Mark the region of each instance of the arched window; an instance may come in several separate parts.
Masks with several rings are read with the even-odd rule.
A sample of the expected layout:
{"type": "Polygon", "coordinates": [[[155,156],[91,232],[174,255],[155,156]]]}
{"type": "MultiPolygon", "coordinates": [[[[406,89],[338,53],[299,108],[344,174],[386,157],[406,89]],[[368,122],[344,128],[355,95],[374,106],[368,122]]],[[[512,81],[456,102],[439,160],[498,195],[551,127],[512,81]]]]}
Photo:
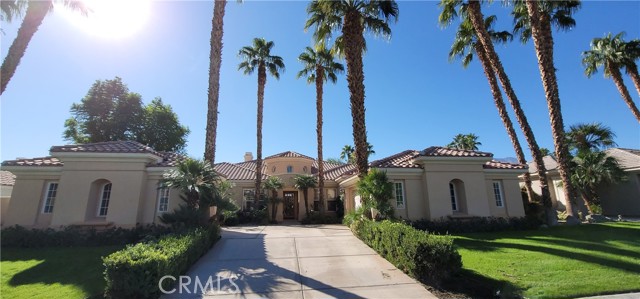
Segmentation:
{"type": "Polygon", "coordinates": [[[96,214],[100,217],[104,217],[107,216],[111,192],[112,188],[112,184],[111,183],[107,183],[103,185],[103,186],[100,193],[100,199],[98,207],[98,214],[96,214]]]}
{"type": "Polygon", "coordinates": [[[450,197],[452,210],[454,211],[458,211],[458,201],[457,197],[456,188],[453,182],[450,182],[449,185],[450,197]]]}
{"type": "Polygon", "coordinates": [[[466,198],[465,191],[464,182],[458,179],[454,179],[449,182],[449,195],[451,204],[451,208],[454,213],[467,213],[466,206],[466,198]]]}
{"type": "Polygon", "coordinates": [[[163,185],[160,185],[158,191],[158,212],[163,213],[168,211],[170,192],[170,188],[167,187],[163,185]]]}

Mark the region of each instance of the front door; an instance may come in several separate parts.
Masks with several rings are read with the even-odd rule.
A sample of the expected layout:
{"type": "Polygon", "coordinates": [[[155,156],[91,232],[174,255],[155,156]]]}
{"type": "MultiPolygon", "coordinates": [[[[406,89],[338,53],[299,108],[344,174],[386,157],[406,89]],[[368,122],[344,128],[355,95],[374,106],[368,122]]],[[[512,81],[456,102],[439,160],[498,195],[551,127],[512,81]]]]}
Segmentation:
{"type": "Polygon", "coordinates": [[[296,191],[284,191],[283,194],[284,199],[283,206],[284,204],[283,214],[283,218],[286,219],[295,219],[297,214],[298,204],[298,192],[296,191]]]}

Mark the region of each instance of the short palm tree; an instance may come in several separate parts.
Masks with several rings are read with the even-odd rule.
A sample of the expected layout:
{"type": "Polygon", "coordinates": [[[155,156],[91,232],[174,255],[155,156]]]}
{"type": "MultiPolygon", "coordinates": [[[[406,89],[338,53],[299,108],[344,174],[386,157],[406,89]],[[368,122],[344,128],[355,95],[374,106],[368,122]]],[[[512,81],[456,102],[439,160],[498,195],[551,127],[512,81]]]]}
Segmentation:
{"type": "Polygon", "coordinates": [[[304,29],[315,27],[314,38],[321,43],[329,39],[334,31],[338,31],[342,34],[336,40],[336,47],[339,53],[344,54],[347,66],[347,78],[350,95],[350,100],[357,169],[360,177],[366,176],[368,168],[367,145],[367,134],[365,122],[365,93],[363,63],[362,57],[365,46],[364,32],[370,32],[387,38],[392,34],[389,25],[389,21],[396,20],[399,13],[397,3],[392,0],[378,1],[356,0],[314,0],[308,5],[307,10],[309,16],[304,29]]]}
{"type": "Polygon", "coordinates": [[[478,150],[478,146],[483,144],[477,140],[480,137],[472,133],[467,134],[457,134],[451,143],[447,145],[447,147],[456,149],[465,150],[469,150],[474,151],[478,150]]]}
{"type": "Polygon", "coordinates": [[[619,165],[615,158],[606,155],[606,153],[601,151],[588,151],[581,152],[573,159],[574,165],[573,172],[571,178],[573,185],[578,189],[581,196],[585,202],[590,213],[593,214],[593,205],[600,206],[600,201],[597,192],[597,188],[603,184],[614,184],[622,181],[626,179],[626,175],[619,165]]]}
{"type": "Polygon", "coordinates": [[[317,187],[317,181],[315,177],[308,175],[298,175],[294,177],[294,187],[297,189],[302,191],[305,204],[306,217],[309,217],[310,215],[308,197],[308,189],[317,187]]]}
{"type": "MultiPolygon", "coordinates": [[[[634,60],[639,57],[640,51],[636,45],[639,41],[626,42],[622,39],[623,33],[612,36],[611,33],[602,38],[596,38],[592,40],[590,50],[583,52],[583,57],[582,62],[585,67],[585,74],[590,77],[597,72],[598,68],[603,67],[605,77],[611,77],[615,84],[623,99],[635,117],[640,123],[640,111],[633,101],[629,92],[624,83],[620,69],[626,65],[633,74],[633,68],[637,72],[634,60]]],[[[639,93],[640,95],[640,87],[637,87],[639,93]]]]}
{"type": "MultiPolygon", "coordinates": [[[[258,75],[257,110],[257,140],[256,177],[255,186],[256,194],[261,194],[262,166],[262,134],[263,112],[264,90],[267,80],[267,71],[278,80],[280,76],[280,72],[284,72],[285,66],[282,57],[270,54],[274,46],[274,41],[267,41],[262,38],[254,38],[252,46],[245,46],[240,50],[238,55],[242,61],[238,66],[238,70],[242,70],[244,74],[249,75],[257,71],[258,75]]],[[[256,208],[258,207],[259,199],[255,201],[256,208]]]]}
{"type": "Polygon", "coordinates": [[[264,186],[265,189],[271,191],[271,196],[269,199],[272,205],[272,214],[271,221],[276,221],[278,203],[281,201],[278,197],[278,191],[284,187],[284,184],[280,178],[276,176],[269,176],[266,181],[265,179],[264,186]]]}
{"type": "Polygon", "coordinates": [[[354,149],[351,145],[345,145],[342,149],[340,156],[340,158],[350,164],[354,162],[352,159],[353,154],[355,150],[354,149]]]}
{"type": "Polygon", "coordinates": [[[373,168],[369,172],[364,178],[359,180],[357,184],[357,191],[363,200],[365,205],[366,206],[375,208],[385,217],[389,217],[393,216],[393,208],[390,202],[390,200],[394,198],[394,191],[393,183],[389,179],[386,172],[373,168]]]}
{"type": "Polygon", "coordinates": [[[568,142],[570,148],[575,150],[577,154],[600,150],[615,146],[616,144],[614,139],[616,135],[610,128],[600,123],[591,123],[589,124],[580,124],[572,125],[566,134],[568,142]]]}
{"type": "Polygon", "coordinates": [[[316,122],[318,161],[318,187],[320,191],[319,198],[321,212],[325,213],[324,191],[324,178],[323,139],[322,135],[323,131],[323,86],[324,82],[330,81],[334,84],[337,80],[337,74],[344,72],[344,68],[342,64],[335,61],[332,53],[322,45],[319,45],[317,51],[310,47],[306,47],[305,51],[298,58],[303,65],[303,69],[297,74],[297,78],[305,77],[309,84],[315,83],[316,87],[316,102],[317,124],[316,122]]]}
{"type": "MultiPolygon", "coordinates": [[[[26,10],[24,18],[15,38],[9,49],[0,69],[0,95],[3,94],[8,84],[15,72],[27,48],[30,41],[48,13],[54,9],[54,2],[59,3],[70,9],[80,12],[85,15],[90,11],[82,0],[29,0],[26,4],[26,10]]],[[[20,14],[24,4],[22,0],[17,1],[2,1],[1,10],[2,19],[9,21],[14,17],[20,14]],[[14,5],[10,5],[4,2],[14,2],[14,5]]]]}

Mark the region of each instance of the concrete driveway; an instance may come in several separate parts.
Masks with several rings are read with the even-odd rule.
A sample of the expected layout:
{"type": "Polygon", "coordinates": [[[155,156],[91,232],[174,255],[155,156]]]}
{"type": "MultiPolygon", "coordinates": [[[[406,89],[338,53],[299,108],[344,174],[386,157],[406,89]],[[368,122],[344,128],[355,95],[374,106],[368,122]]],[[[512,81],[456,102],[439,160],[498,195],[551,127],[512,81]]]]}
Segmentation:
{"type": "Polygon", "coordinates": [[[340,225],[283,225],[281,226],[267,226],[235,227],[223,229],[222,238],[216,245],[191,268],[186,277],[175,278],[177,282],[182,282],[182,287],[178,286],[163,298],[359,298],[436,298],[421,285],[388,262],[354,236],[347,227],[340,225]]]}

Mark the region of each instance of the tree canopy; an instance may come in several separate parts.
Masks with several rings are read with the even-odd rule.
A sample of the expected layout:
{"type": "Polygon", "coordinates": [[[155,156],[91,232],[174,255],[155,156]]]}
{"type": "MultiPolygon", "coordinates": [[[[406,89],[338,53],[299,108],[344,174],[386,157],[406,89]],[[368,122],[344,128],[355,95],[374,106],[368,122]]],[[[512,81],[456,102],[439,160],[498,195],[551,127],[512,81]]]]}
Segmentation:
{"type": "Polygon", "coordinates": [[[474,151],[478,150],[478,146],[482,145],[482,143],[478,141],[478,136],[472,133],[467,134],[457,134],[451,143],[447,145],[447,147],[456,149],[465,150],[474,150],[474,151]]]}
{"type": "Polygon", "coordinates": [[[159,151],[169,151],[182,152],[186,144],[186,138],[190,131],[187,127],[180,124],[177,116],[169,105],[164,104],[161,98],[156,98],[147,105],[143,104],[141,95],[130,91],[120,78],[116,77],[112,80],[96,81],[81,102],[72,104],[70,111],[72,116],[65,121],[63,137],[67,140],[77,143],[86,143],[125,140],[134,140],[147,145],[159,151]]]}

